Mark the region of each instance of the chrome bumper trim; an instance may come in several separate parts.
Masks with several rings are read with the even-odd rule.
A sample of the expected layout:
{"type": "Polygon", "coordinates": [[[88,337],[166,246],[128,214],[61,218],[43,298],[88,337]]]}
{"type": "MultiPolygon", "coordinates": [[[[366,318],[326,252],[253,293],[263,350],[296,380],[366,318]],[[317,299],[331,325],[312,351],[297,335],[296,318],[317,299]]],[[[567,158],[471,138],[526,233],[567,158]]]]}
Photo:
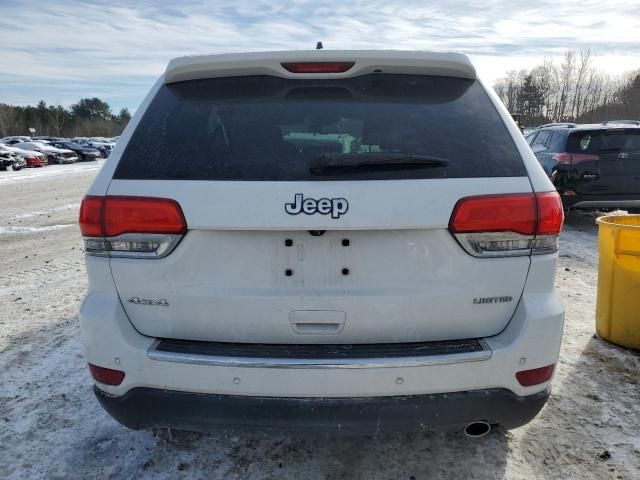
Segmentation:
{"type": "Polygon", "coordinates": [[[265,358],[215,356],[161,351],[155,349],[161,340],[156,340],[147,351],[148,358],[152,360],[176,363],[228,367],[258,368],[347,369],[397,368],[404,367],[417,367],[443,365],[483,361],[489,360],[492,355],[492,351],[486,342],[479,340],[484,350],[474,352],[424,356],[415,356],[388,358],[317,359],[265,358]]]}

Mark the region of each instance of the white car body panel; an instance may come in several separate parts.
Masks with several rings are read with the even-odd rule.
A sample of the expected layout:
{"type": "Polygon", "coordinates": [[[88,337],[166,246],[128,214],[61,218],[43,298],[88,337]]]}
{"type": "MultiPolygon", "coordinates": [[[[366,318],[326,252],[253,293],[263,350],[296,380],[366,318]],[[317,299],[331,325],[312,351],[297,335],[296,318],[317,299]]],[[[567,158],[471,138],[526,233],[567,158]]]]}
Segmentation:
{"type": "Polygon", "coordinates": [[[318,342],[314,334],[296,334],[288,323],[289,313],[296,310],[335,310],[347,312],[344,331],[330,339],[333,343],[406,342],[481,337],[495,334],[504,328],[513,313],[529,269],[529,256],[486,261],[466,254],[447,230],[450,214],[458,198],[489,193],[514,193],[531,191],[527,177],[492,179],[446,179],[385,181],[292,182],[112,181],[107,194],[171,197],[181,205],[190,231],[170,257],[152,262],[112,259],[111,268],[122,299],[137,297],[167,299],[169,306],[158,310],[125,302],[125,308],[135,326],[143,333],[159,337],[220,341],[282,343],[318,342]],[[337,220],[327,215],[285,215],[282,206],[298,192],[314,198],[346,197],[350,203],[349,213],[337,220]],[[473,298],[511,296],[512,302],[475,306],[473,298]],[[321,237],[311,237],[307,230],[331,230],[321,237]],[[344,248],[339,242],[346,236],[353,246],[344,248]],[[285,238],[294,239],[294,248],[284,247],[285,238]],[[286,268],[294,269],[293,277],[284,277],[286,268]],[[347,278],[340,273],[343,267],[351,269],[347,278]]]}
{"type": "Polygon", "coordinates": [[[285,397],[347,397],[413,395],[490,388],[506,388],[521,396],[548,390],[550,381],[524,388],[516,381],[515,373],[525,368],[535,368],[556,363],[562,336],[564,310],[554,292],[553,283],[557,255],[533,258],[531,271],[514,316],[506,329],[497,335],[484,339],[491,351],[490,359],[471,362],[444,362],[438,365],[353,369],[298,368],[294,369],[214,366],[152,360],[147,355],[156,340],[137,331],[130,322],[120,302],[109,270],[108,259],[93,257],[86,258],[91,287],[80,312],[83,341],[88,362],[109,368],[126,370],[127,374],[120,386],[100,385],[100,389],[114,395],[122,395],[136,387],[145,387],[212,394],[285,397]],[[397,381],[398,377],[404,379],[400,385],[397,381]]]}

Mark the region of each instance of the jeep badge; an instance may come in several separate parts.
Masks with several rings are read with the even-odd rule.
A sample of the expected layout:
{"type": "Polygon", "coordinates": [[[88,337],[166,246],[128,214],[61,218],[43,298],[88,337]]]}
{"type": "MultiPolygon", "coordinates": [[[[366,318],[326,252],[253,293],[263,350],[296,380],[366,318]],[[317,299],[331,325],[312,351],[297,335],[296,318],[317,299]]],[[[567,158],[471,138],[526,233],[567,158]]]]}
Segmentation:
{"type": "Polygon", "coordinates": [[[318,213],[325,215],[331,214],[332,218],[336,219],[348,211],[348,201],[343,198],[322,198],[318,200],[311,198],[303,198],[303,194],[297,193],[294,197],[294,201],[290,203],[285,203],[285,212],[291,215],[297,215],[301,213],[308,215],[312,215],[318,213]]]}

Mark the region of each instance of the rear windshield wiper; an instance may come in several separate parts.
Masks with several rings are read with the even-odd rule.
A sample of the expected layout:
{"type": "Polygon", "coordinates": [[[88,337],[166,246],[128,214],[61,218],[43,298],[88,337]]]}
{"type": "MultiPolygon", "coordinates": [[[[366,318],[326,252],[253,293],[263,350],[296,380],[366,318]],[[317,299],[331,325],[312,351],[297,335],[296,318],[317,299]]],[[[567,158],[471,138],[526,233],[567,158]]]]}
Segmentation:
{"type": "Polygon", "coordinates": [[[418,154],[386,152],[365,152],[363,153],[341,153],[325,154],[321,155],[314,160],[309,170],[314,174],[319,174],[328,170],[343,169],[370,169],[381,168],[385,169],[404,168],[417,168],[440,167],[448,165],[449,160],[445,158],[418,154]]]}

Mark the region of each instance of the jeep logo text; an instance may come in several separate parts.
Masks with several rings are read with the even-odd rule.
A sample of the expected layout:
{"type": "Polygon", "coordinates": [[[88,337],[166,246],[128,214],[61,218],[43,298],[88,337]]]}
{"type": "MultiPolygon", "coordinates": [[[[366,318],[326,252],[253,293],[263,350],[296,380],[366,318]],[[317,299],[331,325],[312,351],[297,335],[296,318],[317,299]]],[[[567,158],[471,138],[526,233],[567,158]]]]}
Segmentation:
{"type": "Polygon", "coordinates": [[[302,213],[308,215],[312,215],[318,213],[325,215],[331,214],[332,218],[336,219],[348,211],[348,201],[343,198],[322,198],[318,200],[311,198],[304,198],[302,193],[297,193],[294,197],[294,201],[290,203],[285,203],[285,212],[291,215],[296,215],[302,213]]]}

